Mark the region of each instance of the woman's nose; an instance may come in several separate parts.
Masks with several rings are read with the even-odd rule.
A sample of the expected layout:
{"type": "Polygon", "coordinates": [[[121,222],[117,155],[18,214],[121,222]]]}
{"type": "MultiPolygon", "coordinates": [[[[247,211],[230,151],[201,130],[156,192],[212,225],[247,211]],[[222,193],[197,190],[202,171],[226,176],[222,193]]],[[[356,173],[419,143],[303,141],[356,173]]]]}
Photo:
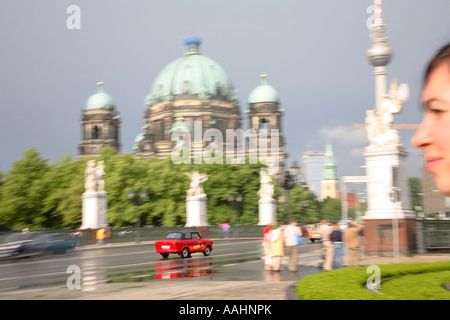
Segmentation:
{"type": "Polygon", "coordinates": [[[432,142],[432,136],[430,130],[431,126],[429,122],[425,116],[416,133],[411,140],[411,144],[417,148],[423,148],[425,147],[432,142]]]}

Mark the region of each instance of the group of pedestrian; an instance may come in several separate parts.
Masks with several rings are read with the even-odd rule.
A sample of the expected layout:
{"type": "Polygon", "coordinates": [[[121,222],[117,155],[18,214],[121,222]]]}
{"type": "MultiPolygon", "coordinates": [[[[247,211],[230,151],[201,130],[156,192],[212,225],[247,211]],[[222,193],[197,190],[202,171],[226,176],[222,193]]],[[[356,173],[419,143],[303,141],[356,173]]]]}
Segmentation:
{"type": "Polygon", "coordinates": [[[297,271],[297,267],[298,245],[302,235],[301,229],[297,225],[297,221],[291,221],[290,225],[281,225],[271,222],[263,229],[263,244],[264,252],[265,270],[269,270],[277,272],[281,271],[281,260],[284,255],[285,248],[288,256],[289,264],[289,271],[295,272],[297,271]]]}
{"type": "Polygon", "coordinates": [[[328,271],[329,270],[338,269],[344,267],[344,245],[348,251],[348,266],[359,266],[360,237],[362,230],[362,226],[355,221],[349,222],[346,231],[342,232],[339,224],[335,222],[331,223],[326,223],[328,222],[322,219],[320,228],[321,230],[322,249],[324,258],[323,269],[328,271]]]}
{"type": "MultiPolygon", "coordinates": [[[[323,270],[329,270],[338,269],[344,267],[344,246],[348,251],[348,266],[359,266],[360,237],[362,230],[362,226],[355,221],[349,222],[346,230],[343,233],[338,223],[329,223],[322,219],[320,228],[322,236],[322,250],[324,259],[323,270]]],[[[271,222],[263,229],[263,242],[265,269],[277,272],[281,271],[281,260],[286,252],[288,259],[288,271],[297,272],[298,246],[302,241],[303,232],[297,225],[297,221],[292,220],[289,225],[281,225],[271,222]]]]}

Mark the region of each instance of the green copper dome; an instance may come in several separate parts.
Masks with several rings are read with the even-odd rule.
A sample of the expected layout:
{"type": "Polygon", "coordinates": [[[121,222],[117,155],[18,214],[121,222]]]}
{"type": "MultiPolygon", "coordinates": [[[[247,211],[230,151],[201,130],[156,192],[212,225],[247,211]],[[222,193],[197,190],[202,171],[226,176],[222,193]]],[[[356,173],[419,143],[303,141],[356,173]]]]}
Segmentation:
{"type": "Polygon", "coordinates": [[[274,102],[279,103],[279,96],[275,88],[268,84],[267,83],[267,79],[266,81],[267,75],[263,74],[259,77],[261,77],[261,84],[254,89],[252,91],[249,96],[248,101],[249,104],[267,102],[274,102]]]}
{"type": "Polygon", "coordinates": [[[164,67],[157,76],[154,81],[151,88],[150,93],[145,99],[145,105],[148,106],[163,101],[172,101],[178,99],[198,98],[203,100],[216,99],[238,103],[237,97],[236,93],[228,76],[221,66],[213,60],[201,54],[199,49],[201,41],[197,38],[189,38],[185,40],[185,55],[176,59],[164,67]]]}
{"type": "Polygon", "coordinates": [[[99,86],[98,89],[97,93],[94,94],[89,97],[86,101],[84,106],[85,110],[100,110],[98,109],[113,110],[114,108],[114,101],[113,99],[108,93],[104,92],[103,87],[103,82],[100,82],[96,84],[99,86]]]}

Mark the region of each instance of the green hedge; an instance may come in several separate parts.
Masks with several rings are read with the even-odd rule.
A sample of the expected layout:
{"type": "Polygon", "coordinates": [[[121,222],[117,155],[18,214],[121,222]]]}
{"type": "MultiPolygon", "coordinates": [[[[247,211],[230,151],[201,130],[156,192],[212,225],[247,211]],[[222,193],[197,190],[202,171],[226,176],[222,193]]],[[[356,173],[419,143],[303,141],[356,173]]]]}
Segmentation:
{"type": "Polygon", "coordinates": [[[450,300],[450,292],[444,288],[444,284],[450,282],[450,261],[443,262],[421,263],[410,263],[379,265],[381,273],[381,288],[378,293],[364,288],[367,280],[373,273],[367,273],[367,267],[351,267],[325,272],[310,276],[304,277],[298,284],[296,288],[297,295],[303,300],[426,300],[430,299],[435,300],[450,300]]]}

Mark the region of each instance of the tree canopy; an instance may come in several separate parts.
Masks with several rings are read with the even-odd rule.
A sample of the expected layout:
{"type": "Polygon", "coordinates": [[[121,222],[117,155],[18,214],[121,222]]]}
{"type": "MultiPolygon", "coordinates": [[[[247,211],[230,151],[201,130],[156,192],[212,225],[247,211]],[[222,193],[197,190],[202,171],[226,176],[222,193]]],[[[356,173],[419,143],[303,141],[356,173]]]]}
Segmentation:
{"type": "Polygon", "coordinates": [[[209,174],[209,179],[203,185],[208,197],[208,222],[213,225],[228,221],[233,221],[235,214],[227,199],[230,194],[243,196],[242,206],[238,210],[239,222],[243,224],[256,224],[258,220],[258,197],[260,164],[233,165],[229,164],[175,164],[169,159],[139,159],[130,154],[119,154],[111,148],[104,148],[98,157],[87,157],[75,160],[68,156],[53,164],[42,158],[36,149],[32,148],[25,151],[22,159],[15,162],[12,169],[3,178],[0,184],[0,229],[43,228],[76,228],[81,225],[82,211],[82,195],[84,191],[84,173],[87,161],[93,159],[98,161],[103,160],[105,165],[105,190],[108,194],[108,223],[117,227],[131,225],[141,218],[141,224],[173,226],[185,223],[186,209],[186,192],[189,188],[190,179],[183,173],[197,171],[209,174]],[[126,195],[131,189],[137,194],[146,189],[148,195],[137,207],[126,195]]]}

